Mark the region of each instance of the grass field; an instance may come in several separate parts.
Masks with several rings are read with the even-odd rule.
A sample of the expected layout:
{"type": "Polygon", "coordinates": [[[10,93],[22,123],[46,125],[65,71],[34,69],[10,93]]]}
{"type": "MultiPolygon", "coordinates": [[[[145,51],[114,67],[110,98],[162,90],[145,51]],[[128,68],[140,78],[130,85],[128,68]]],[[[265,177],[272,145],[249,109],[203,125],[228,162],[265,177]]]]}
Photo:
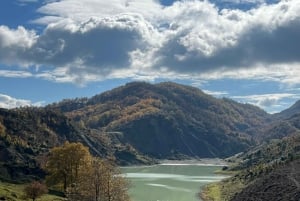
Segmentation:
{"type": "MultiPolygon", "coordinates": [[[[13,201],[24,201],[23,194],[23,190],[25,186],[24,184],[15,184],[0,182],[0,200],[13,201]]],[[[37,199],[36,201],[62,201],[65,200],[61,197],[60,197],[53,195],[47,194],[37,199]]]]}

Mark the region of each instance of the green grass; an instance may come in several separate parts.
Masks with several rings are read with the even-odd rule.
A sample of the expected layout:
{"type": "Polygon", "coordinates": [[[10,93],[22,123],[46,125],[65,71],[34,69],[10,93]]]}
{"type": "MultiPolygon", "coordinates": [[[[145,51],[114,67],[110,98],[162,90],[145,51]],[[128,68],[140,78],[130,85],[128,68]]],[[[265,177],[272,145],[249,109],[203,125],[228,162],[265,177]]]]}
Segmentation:
{"type": "Polygon", "coordinates": [[[235,176],[232,177],[219,182],[215,183],[208,184],[204,189],[202,193],[202,196],[203,200],[208,201],[227,201],[231,200],[235,193],[237,193],[241,191],[246,186],[239,177],[233,177],[235,176]]]}
{"type": "MultiPolygon", "coordinates": [[[[6,183],[0,182],[0,198],[5,198],[6,201],[24,201],[23,194],[23,190],[25,186],[25,184],[16,184],[6,183]]],[[[48,194],[45,195],[37,199],[37,201],[63,201],[64,199],[64,198],[48,194]]]]}
{"type": "Polygon", "coordinates": [[[214,171],[215,174],[226,175],[232,176],[238,173],[239,171],[225,170],[218,170],[214,171]]]}
{"type": "Polygon", "coordinates": [[[202,198],[206,201],[222,201],[221,190],[219,184],[220,183],[214,183],[207,185],[203,191],[202,196],[202,198]]]}

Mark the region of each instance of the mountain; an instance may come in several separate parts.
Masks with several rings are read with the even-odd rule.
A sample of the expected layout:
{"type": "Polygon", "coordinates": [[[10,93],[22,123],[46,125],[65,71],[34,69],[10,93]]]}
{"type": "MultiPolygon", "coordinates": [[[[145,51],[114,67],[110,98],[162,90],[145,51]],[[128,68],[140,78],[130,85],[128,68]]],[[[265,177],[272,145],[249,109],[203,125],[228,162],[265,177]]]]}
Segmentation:
{"type": "Polygon", "coordinates": [[[281,112],[274,115],[275,116],[278,118],[283,119],[291,117],[296,114],[299,114],[300,112],[300,100],[298,101],[289,108],[285,110],[284,110],[281,112]]]}
{"type": "Polygon", "coordinates": [[[92,134],[99,137],[104,136],[110,139],[112,137],[122,144],[128,144],[141,153],[148,156],[159,159],[175,159],[189,157],[226,157],[244,150],[255,144],[255,139],[258,130],[271,120],[271,116],[257,107],[247,104],[241,104],[228,99],[218,99],[204,93],[197,88],[192,87],[169,82],[156,84],[152,84],[141,82],[133,82],[95,96],[91,98],[87,98],[67,100],[48,106],[51,110],[59,110],[71,119],[77,122],[83,128],[91,131],[92,134]]]}
{"type": "Polygon", "coordinates": [[[265,128],[260,129],[259,134],[257,137],[261,142],[264,142],[275,139],[281,139],[285,137],[295,135],[293,134],[299,133],[300,129],[300,113],[296,114],[293,114],[295,115],[289,117],[285,117],[281,119],[277,119],[278,117],[279,116],[275,116],[275,120],[264,127],[265,128]]]}

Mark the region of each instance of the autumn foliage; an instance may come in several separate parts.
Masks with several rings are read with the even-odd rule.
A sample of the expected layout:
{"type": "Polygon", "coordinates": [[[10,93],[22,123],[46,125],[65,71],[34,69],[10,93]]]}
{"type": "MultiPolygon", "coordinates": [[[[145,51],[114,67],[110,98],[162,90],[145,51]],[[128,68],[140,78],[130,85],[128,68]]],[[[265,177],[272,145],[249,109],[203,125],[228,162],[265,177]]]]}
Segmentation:
{"type": "Polygon", "coordinates": [[[128,182],[122,177],[120,172],[114,164],[110,161],[92,157],[89,152],[88,148],[80,143],[71,143],[67,142],[62,146],[53,148],[50,153],[46,166],[47,173],[49,173],[46,180],[49,185],[58,187],[63,190],[70,201],[122,201],[126,201],[130,200],[127,193],[128,187],[128,182]]]}

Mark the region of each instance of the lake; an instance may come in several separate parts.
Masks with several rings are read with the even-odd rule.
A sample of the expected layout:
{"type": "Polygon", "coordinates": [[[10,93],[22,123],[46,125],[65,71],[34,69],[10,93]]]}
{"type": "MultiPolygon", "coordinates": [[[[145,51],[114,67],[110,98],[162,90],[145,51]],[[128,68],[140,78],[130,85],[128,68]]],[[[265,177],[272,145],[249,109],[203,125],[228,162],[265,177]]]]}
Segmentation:
{"type": "Polygon", "coordinates": [[[133,201],[199,201],[196,195],[200,190],[203,186],[211,182],[215,182],[220,180],[226,177],[221,175],[214,174],[214,170],[215,171],[221,168],[220,166],[211,165],[191,164],[163,164],[159,165],[151,166],[134,167],[130,167],[122,168],[124,175],[128,178],[131,183],[130,195],[133,201]]]}

